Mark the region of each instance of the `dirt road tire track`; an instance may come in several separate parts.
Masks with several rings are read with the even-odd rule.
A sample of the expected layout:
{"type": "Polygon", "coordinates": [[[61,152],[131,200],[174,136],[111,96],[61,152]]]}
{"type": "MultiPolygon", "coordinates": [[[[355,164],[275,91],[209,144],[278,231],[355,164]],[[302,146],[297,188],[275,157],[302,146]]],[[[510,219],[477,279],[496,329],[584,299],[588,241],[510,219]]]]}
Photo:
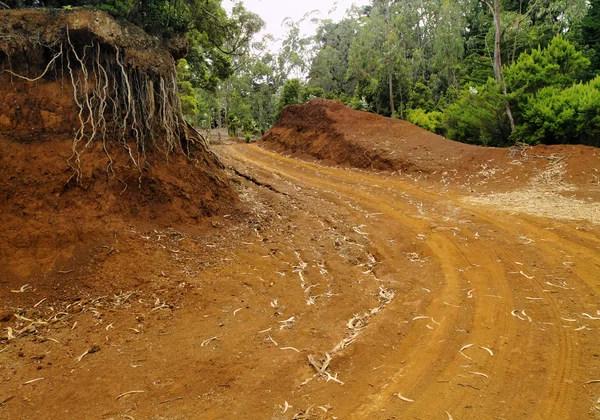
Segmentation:
{"type": "Polygon", "coordinates": [[[408,268],[402,250],[385,239],[390,236],[408,244],[417,234],[425,234],[430,261],[419,282],[412,282],[409,292],[395,300],[371,328],[367,338],[387,342],[394,338],[376,336],[377,325],[393,324],[400,315],[410,322],[391,350],[384,352],[389,368],[376,386],[362,386],[359,377],[372,377],[362,359],[372,356],[360,353],[360,344],[349,350],[345,362],[352,360],[354,383],[348,383],[343,395],[354,395],[353,402],[339,403],[343,396],[325,386],[306,390],[327,396],[342,418],[389,418],[392,414],[402,418],[444,418],[446,410],[456,418],[589,418],[591,403],[582,386],[597,369],[598,359],[590,360],[588,355],[594,344],[598,345],[598,321],[581,319],[581,314],[599,308],[600,274],[599,230],[595,226],[580,232],[580,223],[562,223],[562,236],[547,231],[549,219],[512,215],[465,203],[457,193],[443,193],[435,188],[420,189],[420,185],[398,178],[389,180],[387,176],[321,166],[291,159],[254,147],[231,146],[224,151],[227,156],[245,165],[259,178],[270,179],[274,174],[299,186],[321,192],[353,213],[358,221],[365,216],[344,203],[351,201],[372,213],[380,213],[376,223],[365,223],[374,247],[384,258],[385,273],[394,274],[399,282],[415,268],[408,268]],[[430,332],[412,322],[414,312],[402,308],[402,302],[417,299],[429,285],[434,298],[419,305],[420,314],[437,320],[441,325],[428,324],[430,332]],[[545,293],[554,268],[561,264],[564,255],[571,255],[573,267],[566,281],[569,290],[558,288],[545,293]],[[460,231],[438,229],[459,222],[435,211],[441,202],[450,203],[467,222],[460,226],[460,231]],[[576,328],[586,323],[592,330],[578,331],[560,318],[577,318],[576,328]],[[415,211],[410,202],[421,201],[421,208],[429,209],[424,217],[415,211]],[[514,243],[520,234],[535,241],[527,246],[514,243]],[[471,361],[457,351],[467,344],[474,344],[462,354],[472,354],[471,361]],[[395,396],[399,393],[412,399],[414,403],[403,402],[395,396]],[[441,288],[433,289],[437,279],[443,279],[441,288]],[[493,348],[493,357],[480,347],[493,348]],[[398,191],[399,195],[387,194],[386,188],[398,191]],[[543,301],[526,300],[533,294],[543,301]],[[461,309],[443,304],[454,301],[461,309]],[[468,290],[473,290],[473,298],[468,300],[468,290]],[[519,318],[510,314],[517,309],[519,318]],[[327,192],[336,191],[338,198],[327,192]]]}

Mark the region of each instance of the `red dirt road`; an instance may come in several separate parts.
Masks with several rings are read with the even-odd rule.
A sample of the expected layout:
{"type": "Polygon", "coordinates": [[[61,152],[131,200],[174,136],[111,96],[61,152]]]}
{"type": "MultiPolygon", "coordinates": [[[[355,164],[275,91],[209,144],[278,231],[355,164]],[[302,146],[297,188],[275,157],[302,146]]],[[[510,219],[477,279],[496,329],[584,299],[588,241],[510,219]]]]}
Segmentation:
{"type": "MultiPolygon", "coordinates": [[[[148,266],[139,265],[138,275],[150,281],[127,298],[128,289],[116,290],[105,299],[80,302],[81,311],[65,311],[60,323],[39,326],[39,333],[15,338],[1,343],[0,417],[7,418],[84,418],[413,419],[600,419],[600,233],[595,204],[572,200],[572,206],[556,207],[556,218],[541,217],[516,198],[513,206],[471,201],[468,190],[411,177],[329,167],[284,157],[252,145],[226,145],[217,148],[225,164],[238,172],[240,198],[250,210],[238,221],[222,216],[208,235],[196,237],[164,232],[126,233],[118,258],[148,262],[148,266]],[[100,348],[77,361],[94,343],[100,348]]],[[[35,317],[31,309],[20,313],[35,317]]]]}

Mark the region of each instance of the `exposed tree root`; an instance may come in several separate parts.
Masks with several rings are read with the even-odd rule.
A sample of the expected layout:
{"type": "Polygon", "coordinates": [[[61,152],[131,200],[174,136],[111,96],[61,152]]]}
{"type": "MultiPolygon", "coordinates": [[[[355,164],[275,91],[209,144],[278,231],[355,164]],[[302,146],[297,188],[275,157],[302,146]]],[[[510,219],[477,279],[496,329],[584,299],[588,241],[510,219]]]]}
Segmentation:
{"type": "MultiPolygon", "coordinates": [[[[56,80],[64,80],[65,75],[71,86],[77,124],[73,138],[72,153],[67,161],[73,172],[68,181],[82,182],[82,156],[98,142],[102,143],[102,148],[107,157],[106,170],[109,176],[116,177],[113,165],[115,161],[110,152],[112,144],[121,143],[134,167],[141,175],[147,164],[147,151],[158,151],[168,160],[171,154],[181,152],[189,158],[193,150],[200,149],[213,159],[210,163],[219,162],[209,149],[205,138],[186,122],[183,116],[177,90],[175,63],[167,74],[152,73],[125,63],[122,52],[118,46],[103,42],[91,33],[83,31],[72,32],[67,26],[63,36],[50,45],[40,43],[35,45],[46,57],[49,52],[51,57],[42,74],[32,78],[19,74],[12,69],[2,69],[6,73],[32,83],[44,78],[53,80],[52,69],[56,80]]],[[[10,67],[11,55],[4,50],[10,67]]]]}

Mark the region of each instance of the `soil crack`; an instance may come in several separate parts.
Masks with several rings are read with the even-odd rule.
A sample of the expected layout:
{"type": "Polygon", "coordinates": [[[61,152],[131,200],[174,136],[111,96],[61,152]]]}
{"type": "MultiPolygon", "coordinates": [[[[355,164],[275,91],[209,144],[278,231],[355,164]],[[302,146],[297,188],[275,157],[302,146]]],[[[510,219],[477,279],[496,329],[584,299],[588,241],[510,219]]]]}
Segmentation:
{"type": "Polygon", "coordinates": [[[262,187],[274,192],[282,195],[289,196],[287,193],[278,190],[271,185],[260,181],[250,175],[242,173],[233,167],[229,167],[234,173],[236,175],[247,180],[260,187],[262,187]]]}

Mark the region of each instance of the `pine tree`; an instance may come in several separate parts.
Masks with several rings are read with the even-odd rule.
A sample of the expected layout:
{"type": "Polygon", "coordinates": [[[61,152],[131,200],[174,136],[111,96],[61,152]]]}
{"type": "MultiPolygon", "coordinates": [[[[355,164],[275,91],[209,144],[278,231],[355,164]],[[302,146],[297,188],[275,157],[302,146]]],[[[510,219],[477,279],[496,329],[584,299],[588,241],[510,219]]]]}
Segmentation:
{"type": "Polygon", "coordinates": [[[595,72],[600,72],[600,0],[590,0],[590,8],[587,15],[581,25],[584,43],[591,49],[589,57],[592,63],[592,70],[595,72]]]}

